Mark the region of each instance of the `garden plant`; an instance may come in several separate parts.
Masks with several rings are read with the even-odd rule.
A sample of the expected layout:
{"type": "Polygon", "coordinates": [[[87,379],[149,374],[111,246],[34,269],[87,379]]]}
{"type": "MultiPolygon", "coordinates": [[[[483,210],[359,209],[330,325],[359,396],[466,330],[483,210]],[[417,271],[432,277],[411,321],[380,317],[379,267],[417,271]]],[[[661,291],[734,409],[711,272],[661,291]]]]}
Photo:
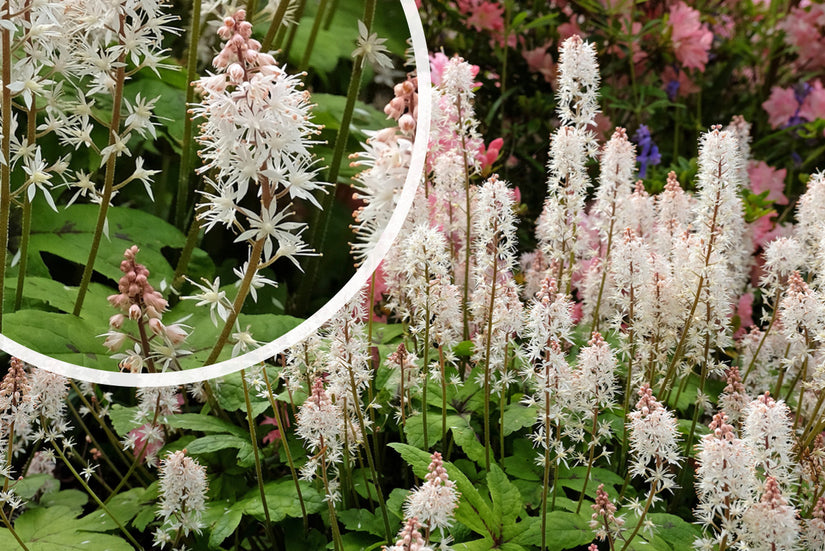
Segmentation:
{"type": "Polygon", "coordinates": [[[417,2],[430,50],[431,114],[427,135],[419,114],[419,84],[401,4],[395,0],[192,1],[169,5],[157,0],[5,0],[0,15],[0,135],[0,332],[55,359],[100,370],[155,374],[183,371],[238,357],[286,333],[328,300],[373,250],[400,202],[418,138],[426,141],[425,167],[402,231],[367,285],[310,337],[269,359],[220,378],[183,385],[125,388],[72,380],[7,355],[0,380],[0,549],[424,550],[825,550],[825,171],[825,3],[753,0],[743,2],[439,0],[417,2]]]}

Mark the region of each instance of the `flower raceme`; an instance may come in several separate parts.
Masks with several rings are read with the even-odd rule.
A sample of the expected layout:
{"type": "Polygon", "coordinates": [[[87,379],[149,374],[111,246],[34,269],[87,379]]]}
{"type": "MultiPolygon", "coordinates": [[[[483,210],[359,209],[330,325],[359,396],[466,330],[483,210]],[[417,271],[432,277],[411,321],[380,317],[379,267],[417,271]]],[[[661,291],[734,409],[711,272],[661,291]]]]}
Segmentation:
{"type": "Polygon", "coordinates": [[[288,258],[297,265],[296,256],[313,254],[301,237],[307,225],[292,220],[291,200],[302,199],[320,207],[312,193],[326,185],[317,180],[316,160],[310,151],[314,136],[320,132],[320,126],[311,121],[309,93],[302,90],[299,76],[287,74],[269,54],[260,51],[262,45],[251,37],[252,26],[242,9],[225,18],[217,33],[225,42],[221,51],[212,61],[217,73],[202,78],[192,84],[203,96],[202,102],[191,107],[193,118],[202,120],[198,142],[203,146],[200,154],[204,162],[198,172],[207,174],[208,191],[204,192],[204,208],[197,214],[207,231],[218,225],[241,230],[235,242],[263,240],[263,264],[268,265],[280,258],[288,258]],[[258,212],[239,206],[251,187],[261,200],[258,212]]]}

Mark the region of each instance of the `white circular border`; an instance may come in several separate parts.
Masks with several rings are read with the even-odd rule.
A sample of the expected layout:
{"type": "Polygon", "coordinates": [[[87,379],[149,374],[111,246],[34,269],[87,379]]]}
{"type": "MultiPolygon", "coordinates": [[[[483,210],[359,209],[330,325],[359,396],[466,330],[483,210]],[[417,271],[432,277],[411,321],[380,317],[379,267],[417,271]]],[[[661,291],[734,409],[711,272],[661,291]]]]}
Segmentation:
{"type": "Polygon", "coordinates": [[[348,282],[322,307],[297,327],[273,341],[241,356],[206,366],[182,371],[151,374],[145,373],[137,374],[105,371],[81,366],[55,359],[25,347],[0,334],[0,349],[36,367],[67,377],[100,384],[125,387],[147,387],[174,386],[212,379],[229,374],[262,362],[297,344],[316,331],[351,300],[364,285],[381,262],[400,231],[414,199],[416,190],[423,171],[429,136],[431,108],[431,84],[428,53],[422,25],[414,0],[400,0],[411,35],[418,79],[418,106],[417,129],[409,170],[395,210],[373,251],[348,282]]]}

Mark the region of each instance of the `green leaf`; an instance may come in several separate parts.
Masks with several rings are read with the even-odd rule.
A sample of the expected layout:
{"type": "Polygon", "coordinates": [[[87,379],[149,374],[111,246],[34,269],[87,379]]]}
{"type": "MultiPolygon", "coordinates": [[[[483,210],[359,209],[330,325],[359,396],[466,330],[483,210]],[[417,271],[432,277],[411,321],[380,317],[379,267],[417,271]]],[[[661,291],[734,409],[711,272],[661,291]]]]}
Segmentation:
{"type": "Polygon", "coordinates": [[[29,475],[13,484],[14,493],[24,499],[30,500],[41,490],[45,493],[57,490],[59,487],[59,482],[50,475],[43,473],[29,475]]]}
{"type": "MultiPolygon", "coordinates": [[[[122,274],[119,269],[125,249],[137,244],[141,250],[137,260],[151,271],[150,282],[158,282],[163,279],[170,281],[175,271],[160,251],[165,247],[179,248],[183,246],[185,237],[178,229],[159,218],[140,210],[122,207],[112,207],[108,209],[109,232],[110,239],[102,238],[94,267],[97,272],[114,281],[118,281],[122,274]]],[[[41,252],[48,252],[83,266],[87,262],[99,206],[91,204],[77,204],[56,213],[47,206],[34,202],[32,230],[29,246],[29,267],[34,275],[49,277],[49,273],[41,257],[41,252]]]]}
{"type": "Polygon", "coordinates": [[[235,448],[239,450],[239,456],[242,451],[246,452],[245,448],[253,449],[251,445],[247,439],[236,437],[238,436],[223,434],[217,434],[213,435],[208,435],[194,440],[187,446],[187,453],[194,455],[211,453],[230,448],[235,448]]]}
{"type": "MultiPolygon", "coordinates": [[[[21,515],[14,524],[15,530],[30,551],[64,551],[68,550],[99,551],[132,551],[132,546],[119,537],[81,530],[76,519],[79,510],[61,505],[47,508],[40,507],[28,510],[21,515]]],[[[4,528],[0,532],[0,549],[20,549],[10,532],[4,528]]]]}
{"type": "Polygon", "coordinates": [[[82,491],[74,489],[61,490],[61,491],[44,494],[39,503],[45,507],[64,506],[79,512],[88,501],[88,495],[82,491]]]}
{"type": "Polygon", "coordinates": [[[380,513],[377,514],[364,509],[349,509],[337,512],[338,518],[348,530],[353,531],[367,532],[383,538],[385,534],[383,522],[380,513]]]}
{"type": "Polygon", "coordinates": [[[536,421],[537,411],[537,407],[527,407],[518,402],[513,402],[505,409],[504,416],[504,435],[506,436],[523,428],[532,426],[536,421]]]}
{"type": "MultiPolygon", "coordinates": [[[[143,488],[135,488],[117,495],[106,504],[108,510],[122,526],[126,526],[129,521],[145,509],[149,509],[153,515],[155,510],[153,501],[144,499],[147,491],[143,488]]],[[[77,520],[77,529],[96,532],[111,531],[118,529],[117,525],[110,515],[101,509],[99,509],[77,520]]]]}
{"type": "Polygon", "coordinates": [[[224,504],[217,504],[217,506],[223,509],[223,514],[220,515],[215,523],[211,527],[209,538],[209,546],[213,548],[218,546],[228,537],[233,534],[241,522],[243,515],[242,509],[224,506],[229,503],[224,501],[224,504]]]}
{"type": "MultiPolygon", "coordinates": [[[[559,551],[569,549],[574,549],[592,542],[595,538],[594,534],[589,525],[589,516],[586,512],[578,516],[574,513],[565,511],[553,511],[547,513],[546,532],[547,551],[559,551]]],[[[523,545],[541,545],[541,518],[535,517],[529,517],[521,523],[527,523],[528,527],[513,542],[523,545]]]]}
{"type": "Polygon", "coordinates": [[[229,422],[219,418],[195,413],[185,413],[166,417],[166,424],[171,427],[209,433],[227,433],[242,438],[248,438],[249,433],[245,430],[229,422]]]}
{"type": "MultiPolygon", "coordinates": [[[[219,404],[225,411],[241,411],[246,413],[246,404],[240,372],[236,372],[224,377],[223,381],[218,388],[216,393],[219,404]]],[[[268,409],[271,406],[268,400],[260,397],[250,390],[249,395],[252,408],[252,416],[256,417],[268,409]]]]}
{"type": "MultiPolygon", "coordinates": [[[[283,479],[265,484],[264,488],[271,519],[274,523],[280,521],[287,517],[298,518],[302,516],[300,505],[293,479],[283,479]]],[[[261,520],[265,518],[259,488],[254,488],[247,493],[245,497],[233,506],[239,508],[246,515],[251,515],[261,520]]],[[[301,492],[308,515],[316,513],[326,508],[323,497],[315,488],[304,481],[300,481],[301,492]]]]}
{"type": "MultiPolygon", "coordinates": [[[[464,474],[461,470],[451,463],[444,461],[444,466],[447,471],[450,480],[454,481],[456,489],[462,494],[456,512],[456,520],[482,536],[492,534],[492,527],[497,525],[497,519],[488,503],[464,474]]],[[[390,443],[389,447],[395,449],[410,466],[418,477],[423,479],[427,473],[431,458],[430,454],[406,444],[398,443],[390,443]]]]}
{"type": "Polygon", "coordinates": [[[125,407],[119,404],[113,404],[109,411],[109,417],[116,432],[120,437],[124,437],[132,430],[138,427],[140,425],[133,420],[136,412],[137,412],[137,407],[125,407]]]}
{"type": "Polygon", "coordinates": [[[493,508],[493,513],[500,523],[496,537],[504,536],[508,540],[513,535],[505,536],[508,532],[512,532],[518,517],[524,509],[520,493],[516,487],[512,485],[504,472],[496,464],[492,464],[487,476],[487,484],[492,498],[493,508]]]}
{"type": "Polygon", "coordinates": [[[458,415],[448,416],[448,426],[451,431],[456,444],[461,447],[465,454],[472,460],[481,465],[485,464],[486,460],[484,447],[478,439],[476,432],[470,425],[468,420],[458,415]]]}
{"type": "MultiPolygon", "coordinates": [[[[604,484],[606,492],[613,498],[617,498],[618,494],[616,487],[620,487],[624,481],[622,477],[613,472],[603,468],[593,467],[590,473],[589,481],[587,485],[586,494],[591,497],[595,498],[596,492],[600,484],[604,484]]],[[[588,469],[584,466],[579,466],[569,469],[561,468],[559,472],[559,484],[564,487],[569,488],[580,493],[584,485],[584,481],[588,469]]]]}
{"type": "Polygon", "coordinates": [[[687,543],[691,543],[702,535],[701,528],[684,520],[678,516],[664,513],[648,513],[647,517],[656,527],[655,535],[659,537],[666,542],[676,551],[687,543]]]}

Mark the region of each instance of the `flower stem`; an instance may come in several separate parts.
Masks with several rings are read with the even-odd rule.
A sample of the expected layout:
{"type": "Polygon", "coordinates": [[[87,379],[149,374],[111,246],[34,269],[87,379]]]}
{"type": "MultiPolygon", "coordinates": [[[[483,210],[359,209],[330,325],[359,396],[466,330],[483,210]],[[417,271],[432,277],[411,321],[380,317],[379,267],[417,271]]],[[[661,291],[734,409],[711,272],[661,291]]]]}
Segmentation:
{"type": "MultiPolygon", "coordinates": [[[[0,109],[0,118],[2,118],[2,141],[0,145],[2,149],[2,164],[0,168],[0,331],[2,331],[2,314],[3,310],[6,260],[7,252],[11,201],[11,161],[10,146],[11,142],[12,106],[11,92],[5,84],[2,88],[2,105],[0,109]]],[[[11,53],[11,31],[7,28],[3,28],[0,32],[0,55],[2,59],[2,83],[12,83],[11,66],[13,61],[11,53]]],[[[10,0],[5,0],[3,4],[3,20],[11,25],[10,0]]]]}
{"type": "Polygon", "coordinates": [[[315,42],[323,20],[327,5],[328,0],[320,0],[310,33],[307,42],[303,56],[298,66],[298,71],[304,71],[308,68],[311,55],[314,48],[315,42]]]}
{"type": "Polygon", "coordinates": [[[129,532],[128,532],[117,518],[100,499],[88,485],[81,475],[78,473],[55,441],[51,439],[52,446],[75,478],[85,490],[105,513],[112,519],[119,529],[136,548],[141,549],[140,545],[129,532]]]}
{"type": "Polygon", "coordinates": [[[658,481],[654,481],[643,510],[632,533],[625,541],[625,545],[623,546],[621,551],[625,551],[630,545],[630,544],[635,537],[643,523],[643,521],[652,503],[652,501],[657,491],[658,481]]]}
{"type": "Polygon", "coordinates": [[[222,331],[205,364],[208,365],[215,363],[228,339],[247,296],[250,290],[252,281],[258,266],[266,237],[256,240],[251,252],[248,266],[233,304],[232,310],[229,314],[222,331]]]}
{"type": "MultiPolygon", "coordinates": [[[[332,184],[332,189],[321,198],[321,208],[318,212],[311,228],[310,242],[316,251],[324,251],[327,242],[332,208],[334,203],[337,182],[346,146],[349,136],[349,131],[357,98],[359,94],[363,72],[363,56],[358,56],[353,61],[353,66],[350,78],[346,102],[341,118],[341,123],[336,137],[334,149],[327,176],[327,181],[332,184]]],[[[306,272],[299,285],[292,310],[296,312],[305,311],[313,294],[317,291],[316,284],[320,269],[321,257],[313,257],[308,259],[305,266],[306,272]]],[[[369,32],[371,28],[377,0],[365,0],[363,22],[369,32]]]]}
{"type": "Polygon", "coordinates": [[[4,510],[4,507],[0,507],[0,516],[2,516],[3,523],[4,523],[12,535],[24,551],[29,551],[28,548],[22,540],[14,529],[12,524],[9,519],[4,510]]]}
{"type": "Polygon", "coordinates": [[[262,42],[261,51],[265,52],[269,51],[277,32],[281,28],[285,14],[292,0],[281,0],[279,2],[271,22],[264,39],[262,42]]]}
{"type": "Polygon", "coordinates": [[[265,367],[262,371],[267,390],[267,394],[281,435],[281,440],[295,487],[301,509],[305,531],[308,530],[308,519],[304,501],[293,459],[289,446],[286,427],[277,402],[274,397],[272,387],[265,367]]]}
{"type": "Polygon", "coordinates": [[[275,540],[272,533],[271,520],[265,492],[263,476],[261,463],[250,397],[244,368],[240,372],[246,408],[248,426],[253,450],[258,486],[265,518],[265,530],[268,538],[275,546],[275,540]]]}
{"type": "MultiPolygon", "coordinates": [[[[190,116],[184,116],[184,124],[182,146],[178,179],[178,186],[176,202],[175,222],[177,227],[184,229],[186,225],[186,220],[188,213],[191,209],[189,188],[192,165],[192,156],[194,151],[193,130],[194,124],[190,116]]],[[[189,39],[189,48],[187,58],[187,84],[196,81],[197,71],[197,57],[201,15],[201,0],[193,0],[189,39]]],[[[194,86],[188,85],[185,100],[187,106],[194,102],[194,86]]]]}
{"type": "MultiPolygon", "coordinates": [[[[117,158],[118,154],[112,151],[107,158],[103,192],[100,198],[100,206],[90,252],[85,266],[72,315],[79,316],[91,278],[107,218],[107,213],[112,196],[117,158]]],[[[112,118],[109,129],[109,146],[114,145],[119,139],[119,133],[122,103],[125,81],[126,50],[124,49],[119,56],[114,81],[115,81],[113,99],[112,118]]],[[[122,42],[125,13],[119,13],[119,41],[122,42]]]]}

